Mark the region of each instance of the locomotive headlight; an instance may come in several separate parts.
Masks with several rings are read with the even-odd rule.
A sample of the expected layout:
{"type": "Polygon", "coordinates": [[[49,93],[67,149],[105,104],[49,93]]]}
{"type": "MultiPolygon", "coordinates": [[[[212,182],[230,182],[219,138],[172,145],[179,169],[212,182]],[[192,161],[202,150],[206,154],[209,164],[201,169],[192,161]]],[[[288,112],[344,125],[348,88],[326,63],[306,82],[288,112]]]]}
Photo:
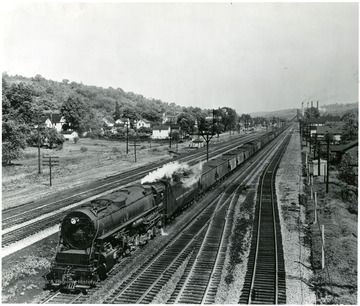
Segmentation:
{"type": "Polygon", "coordinates": [[[70,222],[72,222],[70,223],[74,225],[80,220],[78,218],[71,218],[70,222]]]}

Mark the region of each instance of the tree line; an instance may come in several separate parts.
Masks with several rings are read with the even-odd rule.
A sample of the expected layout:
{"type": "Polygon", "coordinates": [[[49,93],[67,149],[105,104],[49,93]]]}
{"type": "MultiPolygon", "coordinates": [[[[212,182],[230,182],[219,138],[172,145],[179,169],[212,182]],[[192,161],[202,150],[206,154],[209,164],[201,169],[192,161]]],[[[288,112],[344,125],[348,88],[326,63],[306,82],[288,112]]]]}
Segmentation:
{"type": "MultiPolygon", "coordinates": [[[[206,117],[213,116],[216,120],[216,131],[219,133],[238,128],[238,117],[235,110],[228,107],[221,108],[214,110],[195,107],[183,107],[156,99],[148,99],[141,95],[130,92],[126,92],[120,88],[106,88],[85,85],[81,83],[71,82],[66,79],[60,82],[45,79],[40,75],[30,78],[17,75],[13,76],[3,73],[2,78],[2,137],[3,163],[9,163],[19,157],[23,149],[30,145],[37,145],[39,137],[42,146],[46,140],[51,147],[60,145],[64,142],[64,138],[53,129],[42,128],[34,129],[43,120],[45,113],[57,112],[64,116],[66,123],[62,129],[72,129],[80,133],[87,132],[94,137],[104,136],[104,128],[103,118],[109,116],[115,120],[121,117],[129,118],[132,125],[136,120],[146,119],[154,125],[161,124],[163,113],[178,116],[171,137],[181,137],[176,135],[179,128],[183,135],[197,133],[195,122],[201,123],[206,117]]],[[[124,133],[124,129],[119,129],[120,135],[124,133]]],[[[149,130],[143,130],[144,134],[149,134],[149,130]]]]}

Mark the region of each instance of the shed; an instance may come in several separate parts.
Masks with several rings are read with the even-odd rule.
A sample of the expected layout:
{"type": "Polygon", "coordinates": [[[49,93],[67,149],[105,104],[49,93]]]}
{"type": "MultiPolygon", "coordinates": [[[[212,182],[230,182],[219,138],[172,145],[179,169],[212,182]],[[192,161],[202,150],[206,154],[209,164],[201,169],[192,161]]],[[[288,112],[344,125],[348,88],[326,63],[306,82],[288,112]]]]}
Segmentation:
{"type": "Polygon", "coordinates": [[[205,146],[205,144],[203,140],[199,138],[195,139],[192,142],[192,147],[195,148],[201,148],[205,146]]]}
{"type": "Polygon", "coordinates": [[[318,175],[322,176],[326,175],[327,160],[320,159],[320,175],[318,172],[318,160],[316,159],[312,161],[313,173],[314,176],[318,176],[318,175]]]}

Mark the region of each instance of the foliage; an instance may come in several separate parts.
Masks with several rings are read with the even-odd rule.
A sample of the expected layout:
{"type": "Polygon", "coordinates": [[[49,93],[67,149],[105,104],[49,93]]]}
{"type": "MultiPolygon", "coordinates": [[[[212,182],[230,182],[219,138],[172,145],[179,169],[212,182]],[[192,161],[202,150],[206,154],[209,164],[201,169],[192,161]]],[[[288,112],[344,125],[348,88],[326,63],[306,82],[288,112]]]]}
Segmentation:
{"type": "MultiPolygon", "coordinates": [[[[60,147],[65,141],[65,140],[64,136],[58,133],[55,129],[46,127],[41,127],[39,131],[39,135],[40,145],[41,147],[46,146],[47,146],[51,149],[53,149],[56,145],[56,147],[60,147]]],[[[38,131],[37,129],[33,129],[34,130],[31,130],[28,139],[27,137],[27,142],[29,146],[34,146],[34,147],[38,146],[38,131]]]]}
{"type": "Polygon", "coordinates": [[[213,112],[215,117],[220,118],[220,122],[222,123],[223,127],[224,130],[222,131],[232,130],[236,128],[236,124],[238,120],[238,117],[236,111],[233,109],[228,107],[224,107],[213,112]]]}
{"type": "Polygon", "coordinates": [[[33,87],[21,82],[22,83],[16,84],[12,84],[9,87],[3,79],[3,91],[2,95],[3,101],[3,105],[2,110],[3,120],[14,120],[20,123],[26,123],[28,124],[34,121],[37,105],[33,102],[35,98],[35,92],[33,87]]]}
{"type": "Polygon", "coordinates": [[[114,121],[118,120],[121,116],[120,107],[118,101],[116,101],[115,110],[114,114],[113,112],[113,117],[114,121]]]}
{"type": "Polygon", "coordinates": [[[80,148],[80,150],[83,154],[84,153],[88,151],[88,148],[83,146],[80,148]]]}
{"type": "Polygon", "coordinates": [[[79,130],[82,123],[82,120],[87,117],[88,112],[88,108],[83,99],[82,99],[78,96],[70,96],[63,104],[61,107],[61,113],[69,124],[73,130],[77,131],[79,130]]]}
{"type": "Polygon", "coordinates": [[[319,110],[315,107],[311,107],[306,109],[304,114],[306,119],[315,119],[320,117],[320,114],[319,110]]]}
{"type": "Polygon", "coordinates": [[[187,112],[184,112],[180,114],[177,119],[177,123],[181,129],[182,132],[186,134],[193,134],[194,132],[195,119],[194,118],[191,114],[187,112]]]}
{"type": "Polygon", "coordinates": [[[339,174],[338,176],[340,180],[350,185],[357,186],[358,180],[358,160],[357,155],[353,154],[353,155],[348,152],[342,156],[342,158],[341,162],[338,167],[339,174]]]}
{"type": "Polygon", "coordinates": [[[358,119],[357,114],[351,112],[347,112],[342,118],[343,119],[341,120],[346,122],[343,128],[343,133],[341,137],[341,142],[346,142],[353,141],[358,139],[358,119]]]}
{"type": "Polygon", "coordinates": [[[137,130],[139,134],[140,133],[152,134],[152,129],[147,127],[141,127],[137,130]]]}
{"type": "Polygon", "coordinates": [[[172,139],[176,141],[180,140],[180,131],[178,130],[172,130],[169,135],[172,139]]]}
{"type": "Polygon", "coordinates": [[[74,137],[74,142],[76,145],[79,141],[79,137],[75,136],[77,137],[74,137]]]}
{"type": "Polygon", "coordinates": [[[22,149],[26,149],[26,141],[28,133],[29,133],[27,125],[18,123],[12,120],[2,121],[2,162],[6,164],[11,164],[11,160],[15,160],[20,157],[22,149]]]}
{"type": "Polygon", "coordinates": [[[245,128],[249,128],[248,127],[253,125],[252,122],[253,120],[249,114],[242,114],[239,118],[239,120],[245,128]]]}

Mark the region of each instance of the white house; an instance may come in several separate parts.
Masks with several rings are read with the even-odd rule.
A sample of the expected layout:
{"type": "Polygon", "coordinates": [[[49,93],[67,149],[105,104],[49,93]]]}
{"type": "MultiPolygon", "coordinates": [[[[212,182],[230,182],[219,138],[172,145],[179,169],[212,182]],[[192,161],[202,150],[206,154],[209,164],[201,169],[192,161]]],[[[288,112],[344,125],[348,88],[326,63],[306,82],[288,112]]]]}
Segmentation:
{"type": "Polygon", "coordinates": [[[113,127],[115,123],[115,121],[110,117],[104,117],[102,120],[102,121],[104,124],[105,125],[108,127],[113,127]]]}
{"type": "Polygon", "coordinates": [[[150,126],[151,126],[149,121],[145,119],[139,119],[141,120],[137,121],[136,125],[137,129],[141,128],[142,127],[150,128],[150,126]]]}
{"type": "Polygon", "coordinates": [[[163,113],[162,122],[163,124],[166,123],[170,124],[171,123],[175,124],[177,120],[178,116],[176,115],[169,115],[168,113],[168,115],[165,113],[163,113]]]}
{"type": "Polygon", "coordinates": [[[62,134],[64,136],[65,140],[74,140],[75,137],[78,137],[78,133],[74,131],[63,131],[59,133],[62,134]]]}
{"type": "Polygon", "coordinates": [[[126,127],[127,125],[130,126],[130,122],[129,118],[120,118],[116,120],[115,123],[115,124],[120,126],[122,125],[126,127]]]}
{"type": "Polygon", "coordinates": [[[154,126],[152,129],[152,136],[150,136],[154,139],[165,139],[169,137],[170,131],[170,126],[162,125],[158,126],[154,126]]]}
{"type": "Polygon", "coordinates": [[[61,132],[63,126],[66,122],[65,118],[58,113],[53,113],[49,115],[52,123],[52,128],[56,129],[58,131],[56,132],[61,132]]]}

